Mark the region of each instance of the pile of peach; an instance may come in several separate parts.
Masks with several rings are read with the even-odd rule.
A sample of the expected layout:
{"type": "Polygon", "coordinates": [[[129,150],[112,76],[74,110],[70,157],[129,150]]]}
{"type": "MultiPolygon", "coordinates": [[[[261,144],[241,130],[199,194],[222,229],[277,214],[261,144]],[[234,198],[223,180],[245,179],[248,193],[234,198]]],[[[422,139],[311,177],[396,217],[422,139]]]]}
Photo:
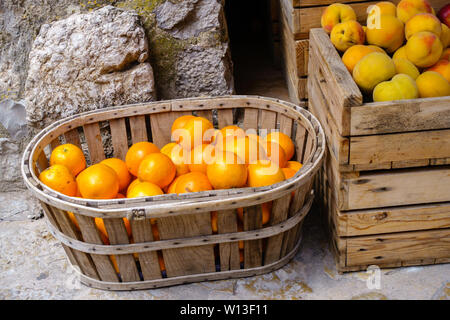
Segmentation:
{"type": "MultiPolygon", "coordinates": [[[[213,124],[206,118],[189,115],[177,118],[172,125],[171,131],[174,142],[169,143],[160,149],[154,144],[146,141],[135,143],[128,149],[125,159],[109,158],[87,167],[85,156],[80,148],[72,144],[63,144],[53,149],[50,158],[50,166],[39,174],[39,178],[45,185],[65,195],[90,199],[105,199],[147,197],[165,194],[178,194],[223,189],[268,186],[292,178],[302,166],[298,161],[290,161],[295,152],[295,147],[290,137],[280,132],[272,132],[263,137],[253,133],[249,133],[234,125],[215,130],[213,124]]],[[[262,204],[262,223],[267,224],[271,218],[272,202],[262,204]]],[[[96,218],[95,223],[105,244],[110,242],[102,219],[96,218]]],[[[211,212],[212,232],[217,234],[217,213],[211,212]]],[[[154,240],[160,240],[156,222],[151,218],[154,240]]],[[[243,208],[236,210],[239,223],[238,229],[242,230],[243,208]]],[[[129,221],[124,217],[125,226],[132,242],[132,234],[129,221]]],[[[69,217],[78,228],[75,216],[68,211],[69,217]]],[[[243,249],[243,242],[238,245],[243,249]]]]}
{"type": "Polygon", "coordinates": [[[368,7],[367,25],[363,26],[357,22],[355,11],[349,5],[338,3],[328,6],[322,14],[321,24],[325,31],[330,34],[331,42],[342,55],[342,60],[358,86],[365,95],[376,101],[386,101],[446,96],[450,96],[450,21],[441,11],[446,11],[450,8],[444,7],[440,12],[439,17],[446,17],[440,20],[427,0],[401,0],[397,6],[387,0],[368,7]]]}

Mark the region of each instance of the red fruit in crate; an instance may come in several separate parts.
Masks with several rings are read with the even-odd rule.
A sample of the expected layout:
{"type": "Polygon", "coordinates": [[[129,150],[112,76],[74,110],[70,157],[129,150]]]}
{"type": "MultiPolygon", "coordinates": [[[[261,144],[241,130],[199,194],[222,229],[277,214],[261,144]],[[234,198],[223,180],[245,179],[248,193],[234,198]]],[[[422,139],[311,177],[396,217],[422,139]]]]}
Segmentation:
{"type": "Polygon", "coordinates": [[[449,27],[450,29],[450,4],[446,4],[443,8],[442,7],[438,13],[438,17],[442,23],[443,23],[449,27]]]}

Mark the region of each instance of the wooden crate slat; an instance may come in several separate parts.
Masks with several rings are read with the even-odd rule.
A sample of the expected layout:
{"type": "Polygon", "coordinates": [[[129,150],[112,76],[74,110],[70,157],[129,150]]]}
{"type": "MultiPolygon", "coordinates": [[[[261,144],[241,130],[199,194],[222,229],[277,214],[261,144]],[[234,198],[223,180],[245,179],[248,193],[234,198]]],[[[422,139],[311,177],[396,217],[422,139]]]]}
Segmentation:
{"type": "Polygon", "coordinates": [[[99,162],[105,159],[105,155],[103,146],[101,136],[100,128],[98,123],[88,124],[83,126],[84,133],[89,150],[89,154],[91,162],[91,165],[99,162]]]}
{"type": "MultiPolygon", "coordinates": [[[[244,241],[244,268],[252,268],[257,267],[262,265],[262,239],[255,240],[244,241]]],[[[259,229],[262,227],[262,210],[261,205],[255,205],[257,206],[244,207],[243,212],[243,227],[244,231],[259,229]]]]}
{"type": "Polygon", "coordinates": [[[176,118],[184,115],[193,114],[190,112],[167,112],[165,113],[153,114],[150,119],[151,123],[152,137],[154,145],[155,144],[160,148],[167,144],[171,142],[171,131],[172,125],[176,118]]]}
{"type": "Polygon", "coordinates": [[[292,138],[293,138],[292,136],[293,120],[290,118],[282,114],[279,114],[280,129],[280,133],[281,132],[287,135],[292,138]]]}
{"type": "MultiPolygon", "coordinates": [[[[220,265],[220,271],[235,270],[240,269],[240,260],[239,253],[238,242],[233,242],[229,243],[219,243],[220,265]]],[[[224,211],[217,211],[218,231],[219,234],[237,232],[237,219],[235,210],[228,210],[224,211]]]]}
{"type": "MultiPolygon", "coordinates": [[[[204,245],[204,246],[162,250],[164,260],[168,277],[182,276],[188,274],[206,273],[215,271],[214,250],[212,245],[204,245]]],[[[205,235],[212,234],[210,213],[204,213],[200,215],[196,214],[173,217],[168,217],[157,219],[157,223],[161,240],[189,237],[199,235],[205,235]]]]}
{"type": "Polygon", "coordinates": [[[244,130],[247,130],[246,131],[250,129],[253,130],[257,130],[258,128],[258,109],[254,109],[247,108],[244,112],[244,120],[243,122],[244,130]]]}
{"type": "Polygon", "coordinates": [[[218,117],[218,124],[220,129],[226,126],[233,125],[233,110],[231,109],[219,109],[218,111],[217,109],[218,117]]]}
{"type": "Polygon", "coordinates": [[[75,128],[65,133],[64,135],[66,142],[66,143],[70,143],[75,145],[79,147],[79,148],[83,147],[81,145],[79,133],[77,129],[75,128]]]}
{"type": "Polygon", "coordinates": [[[113,119],[108,122],[110,126],[112,143],[114,151],[114,156],[120,159],[125,160],[126,154],[128,150],[128,142],[125,118],[120,118],[118,119],[113,119]]]}
{"type": "MultiPolygon", "coordinates": [[[[137,253],[140,264],[144,280],[158,279],[162,277],[161,272],[159,265],[157,253],[156,251],[149,251],[151,252],[137,253]]],[[[148,242],[153,241],[152,229],[151,226],[150,219],[146,219],[142,220],[134,220],[130,221],[132,231],[133,239],[135,243],[144,242],[148,242]]]]}
{"type": "Polygon", "coordinates": [[[148,140],[146,125],[145,116],[142,115],[140,116],[129,117],[130,126],[132,141],[134,143],[145,141],[149,141],[148,140]]]}
{"type": "Polygon", "coordinates": [[[45,170],[45,169],[49,167],[49,161],[46,156],[44,151],[41,151],[40,155],[39,155],[37,163],[40,171],[38,172],[41,172],[45,170]]]}
{"type": "Polygon", "coordinates": [[[261,110],[259,121],[260,135],[264,136],[269,133],[276,128],[276,116],[277,116],[276,112],[269,111],[265,110],[261,110]]]}
{"type": "MultiPolygon", "coordinates": [[[[128,236],[123,220],[124,219],[103,219],[104,223],[108,236],[109,241],[111,245],[118,244],[129,244],[129,240],[128,236]]],[[[136,265],[135,260],[132,254],[124,254],[122,255],[115,255],[118,267],[121,277],[124,282],[131,282],[140,281],[138,270],[136,265]]]]}

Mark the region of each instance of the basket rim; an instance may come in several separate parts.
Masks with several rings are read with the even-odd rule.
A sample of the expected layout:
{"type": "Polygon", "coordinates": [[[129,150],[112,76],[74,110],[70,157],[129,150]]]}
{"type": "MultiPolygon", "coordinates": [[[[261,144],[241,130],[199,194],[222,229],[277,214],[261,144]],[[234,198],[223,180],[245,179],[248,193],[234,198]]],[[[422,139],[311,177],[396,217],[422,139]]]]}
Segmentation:
{"type": "MultiPolygon", "coordinates": [[[[300,106],[283,100],[255,95],[223,95],[225,96],[200,97],[166,100],[109,107],[90,111],[70,116],[59,120],[42,129],[28,144],[22,156],[21,171],[26,186],[39,200],[58,208],[87,216],[105,218],[113,218],[126,217],[130,219],[143,218],[156,218],[176,214],[186,214],[196,212],[210,211],[212,205],[218,210],[223,207],[229,208],[260,204],[280,197],[289,192],[304,185],[319,169],[325,152],[325,137],[323,129],[317,118],[308,111],[300,106]],[[53,131],[81,117],[85,117],[93,114],[108,113],[112,111],[147,106],[165,105],[162,112],[173,112],[172,105],[182,102],[211,101],[220,100],[232,100],[239,99],[264,101],[277,104],[299,117],[293,121],[301,121],[308,124],[307,131],[315,134],[311,154],[294,177],[270,186],[254,188],[249,187],[188,193],[182,195],[166,194],[158,196],[137,198],[101,200],[70,197],[53,190],[40,182],[33,169],[33,156],[39,143],[53,131]],[[244,206],[241,201],[246,201],[244,206]]],[[[213,108],[220,109],[219,104],[213,108]]],[[[204,110],[214,109],[208,107],[204,110]]],[[[252,107],[243,105],[243,107],[252,107]]]]}

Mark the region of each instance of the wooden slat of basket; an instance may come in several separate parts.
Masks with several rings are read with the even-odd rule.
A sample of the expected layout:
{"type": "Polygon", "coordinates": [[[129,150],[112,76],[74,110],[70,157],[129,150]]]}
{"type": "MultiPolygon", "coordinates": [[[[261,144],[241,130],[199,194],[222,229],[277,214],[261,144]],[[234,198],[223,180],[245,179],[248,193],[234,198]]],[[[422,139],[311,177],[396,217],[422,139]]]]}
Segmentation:
{"type": "MultiPolygon", "coordinates": [[[[255,240],[249,240],[244,242],[244,268],[251,268],[258,267],[262,265],[262,239],[255,240]]],[[[255,205],[257,206],[244,207],[243,212],[243,225],[244,231],[254,230],[262,228],[262,210],[261,205],[255,205]]]]}
{"type": "Polygon", "coordinates": [[[280,129],[280,133],[281,132],[287,135],[292,138],[292,134],[293,120],[290,118],[282,114],[279,114],[280,129]]]}
{"type": "Polygon", "coordinates": [[[49,162],[46,156],[44,151],[41,151],[41,152],[38,158],[37,164],[39,168],[40,171],[38,172],[41,172],[47,168],[48,168],[49,164],[49,162]]]}
{"type": "MultiPolygon", "coordinates": [[[[144,279],[145,280],[157,279],[162,277],[160,269],[156,250],[149,252],[139,253],[138,256],[144,279]]],[[[153,241],[152,229],[151,228],[150,219],[146,219],[142,220],[132,220],[130,221],[132,231],[133,239],[135,243],[153,241]]]]}
{"type": "MultiPolygon", "coordinates": [[[[181,249],[167,249],[162,251],[168,277],[174,277],[192,274],[211,272],[215,272],[215,263],[213,245],[204,245],[206,246],[179,248],[181,249]]],[[[205,235],[212,234],[210,213],[203,213],[201,214],[194,214],[175,217],[166,217],[157,220],[157,223],[161,240],[190,237],[200,235],[205,235]]]]}
{"type": "Polygon", "coordinates": [[[105,159],[105,155],[103,146],[101,138],[101,134],[100,130],[99,123],[88,124],[83,126],[84,133],[89,150],[89,153],[91,164],[95,164],[105,159]]]}
{"type": "Polygon", "coordinates": [[[129,117],[131,135],[133,143],[141,142],[144,141],[148,141],[145,117],[146,116],[143,115],[139,116],[129,117]]]}
{"type": "MultiPolygon", "coordinates": [[[[67,235],[77,240],[81,240],[81,236],[72,223],[67,215],[67,213],[54,207],[48,205],[42,202],[41,203],[42,207],[49,221],[62,232],[67,235]]],[[[64,249],[68,255],[69,260],[72,262],[76,261],[76,266],[78,266],[83,274],[85,274],[96,279],[100,279],[95,266],[89,254],[64,246],[64,249]]]]}
{"type": "MultiPolygon", "coordinates": [[[[291,193],[273,201],[272,211],[271,214],[270,225],[275,225],[284,221],[288,218],[289,207],[291,200],[291,193]]],[[[283,237],[284,233],[281,233],[272,237],[268,238],[267,242],[267,246],[265,252],[264,265],[272,263],[279,260],[282,246],[283,237]]]]}
{"type": "MultiPolygon", "coordinates": [[[[101,237],[97,228],[96,227],[94,219],[80,214],[74,214],[80,228],[84,242],[103,245],[101,237]]],[[[118,276],[110,259],[108,255],[103,255],[91,254],[91,256],[101,280],[105,281],[118,282],[119,280],[118,276]]]]}
{"type": "MultiPolygon", "coordinates": [[[[239,251],[238,244],[239,243],[235,242],[230,243],[219,243],[220,263],[221,271],[235,270],[240,268],[239,251]]],[[[218,228],[218,234],[237,232],[237,225],[236,210],[226,210],[217,212],[218,228]]]]}
{"type": "Polygon", "coordinates": [[[81,146],[80,137],[77,129],[75,128],[65,133],[64,136],[67,144],[68,143],[73,144],[81,148],[81,146]]]}
{"type": "Polygon", "coordinates": [[[120,159],[125,160],[126,154],[128,150],[128,143],[126,127],[125,118],[120,118],[118,119],[113,119],[108,122],[110,126],[112,143],[115,157],[120,159]]]}
{"type": "Polygon", "coordinates": [[[265,110],[261,110],[261,113],[259,119],[259,123],[260,133],[264,136],[269,133],[276,128],[276,121],[277,113],[272,111],[265,110]]]}
{"type": "Polygon", "coordinates": [[[243,122],[244,130],[247,130],[251,129],[256,130],[258,129],[258,109],[246,108],[244,112],[244,120],[243,122]]]}
{"type": "Polygon", "coordinates": [[[154,145],[155,144],[160,148],[167,144],[171,142],[171,129],[172,125],[176,118],[180,117],[180,116],[192,114],[191,112],[166,112],[164,113],[154,114],[150,116],[152,135],[154,145]]]}
{"type": "Polygon", "coordinates": [[[220,109],[216,112],[218,112],[218,122],[219,128],[224,128],[222,127],[228,126],[233,124],[233,110],[231,109],[220,109]]]}
{"type": "MultiPolygon", "coordinates": [[[[104,219],[104,223],[108,236],[109,241],[111,245],[118,244],[129,244],[129,240],[128,236],[123,220],[124,219],[104,219]]],[[[139,281],[140,279],[136,264],[133,255],[129,254],[122,255],[115,255],[120,274],[123,281],[126,282],[139,281]]]]}
{"type": "Polygon", "coordinates": [[[296,131],[294,140],[295,146],[295,158],[298,162],[302,163],[303,159],[304,149],[306,142],[308,134],[307,130],[302,126],[297,126],[297,130],[296,131]]]}
{"type": "Polygon", "coordinates": [[[212,110],[199,110],[201,111],[197,111],[197,115],[201,117],[203,117],[207,119],[212,123],[213,121],[213,117],[212,110]]]}

